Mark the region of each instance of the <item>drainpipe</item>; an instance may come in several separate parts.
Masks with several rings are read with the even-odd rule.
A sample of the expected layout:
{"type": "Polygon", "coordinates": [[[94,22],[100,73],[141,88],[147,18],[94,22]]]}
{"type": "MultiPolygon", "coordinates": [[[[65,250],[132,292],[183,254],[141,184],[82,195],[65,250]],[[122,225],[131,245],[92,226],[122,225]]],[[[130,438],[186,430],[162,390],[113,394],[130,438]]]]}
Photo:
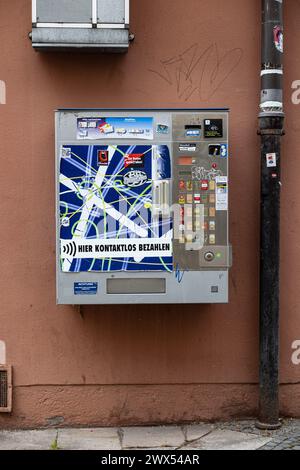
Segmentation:
{"type": "Polygon", "coordinates": [[[260,375],[259,398],[259,418],[257,426],[263,429],[276,429],[280,427],[279,412],[279,302],[280,234],[280,194],[281,184],[280,180],[281,166],[281,138],[284,134],[283,91],[283,0],[262,0],[262,42],[261,99],[259,119],[259,134],[261,138],[261,224],[260,279],[260,375]]]}

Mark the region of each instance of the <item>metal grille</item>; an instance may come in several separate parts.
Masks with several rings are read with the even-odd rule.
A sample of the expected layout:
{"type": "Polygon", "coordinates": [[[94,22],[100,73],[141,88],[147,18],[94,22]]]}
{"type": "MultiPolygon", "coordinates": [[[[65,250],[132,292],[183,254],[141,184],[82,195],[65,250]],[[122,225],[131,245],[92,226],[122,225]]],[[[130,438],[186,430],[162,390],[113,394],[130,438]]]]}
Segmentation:
{"type": "Polygon", "coordinates": [[[8,406],[8,371],[6,370],[0,370],[0,409],[3,408],[7,408],[8,406]]]}
{"type": "Polygon", "coordinates": [[[12,410],[12,367],[5,365],[6,366],[0,365],[0,413],[10,413],[12,410]]]}

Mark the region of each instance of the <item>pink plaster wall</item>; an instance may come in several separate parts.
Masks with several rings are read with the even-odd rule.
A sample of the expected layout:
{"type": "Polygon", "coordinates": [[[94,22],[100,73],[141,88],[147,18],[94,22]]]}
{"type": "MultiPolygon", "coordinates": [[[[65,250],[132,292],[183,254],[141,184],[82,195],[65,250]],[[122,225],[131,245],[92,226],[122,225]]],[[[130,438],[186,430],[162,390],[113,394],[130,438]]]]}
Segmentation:
{"type": "MultiPolygon", "coordinates": [[[[259,139],[256,134],[260,79],[260,0],[132,0],[131,29],[137,36],[127,55],[106,55],[33,52],[29,38],[31,15],[29,0],[0,0],[0,79],[6,83],[6,105],[0,105],[1,202],[0,339],[6,342],[7,361],[14,366],[14,410],[12,415],[0,415],[0,426],[42,426],[59,422],[70,424],[106,424],[189,421],[255,415],[257,403],[258,359],[259,187],[259,139]],[[230,304],[221,306],[108,306],[84,307],[82,316],[73,306],[55,306],[54,141],[54,110],[59,107],[231,107],[231,240],[234,252],[234,262],[230,278],[230,304]],[[191,62],[194,53],[199,60],[188,82],[184,72],[191,62]],[[164,68],[162,62],[176,57],[172,65],[164,68]]],[[[292,342],[300,338],[299,304],[300,300],[299,261],[300,200],[298,194],[300,166],[300,107],[291,103],[291,83],[300,78],[298,46],[300,42],[300,1],[286,0],[286,49],[285,68],[286,134],[283,150],[281,326],[281,408],[284,414],[300,416],[300,366],[292,364],[292,342]]]]}

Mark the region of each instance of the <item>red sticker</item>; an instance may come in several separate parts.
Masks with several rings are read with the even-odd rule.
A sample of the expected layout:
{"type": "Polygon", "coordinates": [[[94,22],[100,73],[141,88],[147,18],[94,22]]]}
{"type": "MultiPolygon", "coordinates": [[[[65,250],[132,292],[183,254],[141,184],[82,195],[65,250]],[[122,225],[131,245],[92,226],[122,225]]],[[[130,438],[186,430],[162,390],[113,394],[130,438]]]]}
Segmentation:
{"type": "Polygon", "coordinates": [[[207,180],[202,180],[201,183],[201,190],[208,190],[209,186],[209,181],[207,180]]]}
{"type": "Polygon", "coordinates": [[[129,166],[142,167],[144,166],[144,155],[142,154],[125,154],[125,168],[129,166]]]}
{"type": "Polygon", "coordinates": [[[101,165],[108,165],[109,160],[108,151],[106,150],[99,150],[98,153],[98,164],[101,165]]]}

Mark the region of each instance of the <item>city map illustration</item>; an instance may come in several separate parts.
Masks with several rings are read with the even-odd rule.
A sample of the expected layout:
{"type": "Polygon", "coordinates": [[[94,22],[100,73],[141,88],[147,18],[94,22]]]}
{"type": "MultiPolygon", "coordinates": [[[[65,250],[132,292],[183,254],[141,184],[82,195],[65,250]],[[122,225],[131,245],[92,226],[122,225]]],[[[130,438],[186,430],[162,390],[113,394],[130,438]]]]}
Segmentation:
{"type": "Polygon", "coordinates": [[[173,271],[172,246],[172,218],[153,216],[152,207],[153,181],[166,180],[171,179],[171,166],[169,148],[165,145],[63,145],[61,149],[59,189],[61,254],[60,259],[62,272],[160,271],[173,271]]]}

